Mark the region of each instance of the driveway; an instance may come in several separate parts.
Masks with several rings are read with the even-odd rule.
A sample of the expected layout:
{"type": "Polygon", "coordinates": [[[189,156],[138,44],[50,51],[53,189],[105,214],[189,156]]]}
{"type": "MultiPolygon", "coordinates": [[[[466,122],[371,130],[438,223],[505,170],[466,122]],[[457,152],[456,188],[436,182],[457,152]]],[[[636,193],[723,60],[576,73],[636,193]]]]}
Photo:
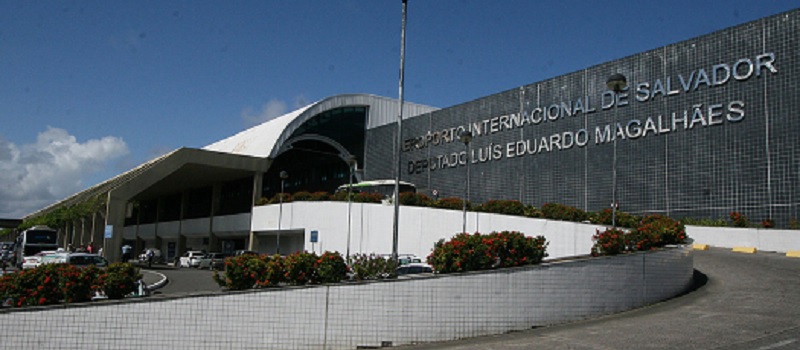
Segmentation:
{"type": "Polygon", "coordinates": [[[593,350],[624,349],[696,349],[771,350],[800,349],[800,259],[787,257],[782,254],[760,252],[753,255],[712,248],[707,251],[695,251],[695,270],[702,285],[696,290],[678,298],[637,310],[585,321],[501,335],[424,345],[400,347],[398,349],[498,350],[503,349],[593,350]]]}

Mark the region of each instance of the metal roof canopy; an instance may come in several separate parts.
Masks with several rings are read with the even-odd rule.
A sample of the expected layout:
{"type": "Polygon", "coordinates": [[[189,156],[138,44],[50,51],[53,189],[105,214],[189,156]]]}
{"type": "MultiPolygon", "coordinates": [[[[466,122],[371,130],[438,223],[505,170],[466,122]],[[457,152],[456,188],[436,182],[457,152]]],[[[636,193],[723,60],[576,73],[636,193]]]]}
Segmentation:
{"type": "Polygon", "coordinates": [[[106,195],[110,192],[125,200],[154,198],[164,194],[176,193],[182,190],[200,187],[223,181],[233,180],[252,175],[258,172],[266,171],[271,163],[271,159],[188,148],[181,148],[70,197],[26,217],[29,218],[44,214],[60,206],[67,205],[72,205],[99,195],[106,195]]]}
{"type": "Polygon", "coordinates": [[[22,219],[0,219],[0,228],[16,228],[22,223],[22,219]]]}

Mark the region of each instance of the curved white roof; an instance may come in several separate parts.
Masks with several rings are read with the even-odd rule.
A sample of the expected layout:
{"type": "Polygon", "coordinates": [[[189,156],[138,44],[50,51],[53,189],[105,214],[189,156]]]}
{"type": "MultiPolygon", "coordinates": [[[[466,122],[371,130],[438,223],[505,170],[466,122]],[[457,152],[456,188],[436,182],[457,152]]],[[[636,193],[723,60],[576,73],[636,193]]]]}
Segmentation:
{"type": "MultiPolygon", "coordinates": [[[[368,107],[368,113],[366,127],[370,129],[395,121],[399,106],[397,100],[373,95],[359,94],[339,95],[327,98],[278,117],[207,146],[202,149],[206,150],[259,157],[275,157],[281,146],[298,127],[313,117],[325,111],[336,108],[361,106],[368,107]]],[[[403,111],[404,119],[437,110],[437,108],[405,102],[403,111]]]]}

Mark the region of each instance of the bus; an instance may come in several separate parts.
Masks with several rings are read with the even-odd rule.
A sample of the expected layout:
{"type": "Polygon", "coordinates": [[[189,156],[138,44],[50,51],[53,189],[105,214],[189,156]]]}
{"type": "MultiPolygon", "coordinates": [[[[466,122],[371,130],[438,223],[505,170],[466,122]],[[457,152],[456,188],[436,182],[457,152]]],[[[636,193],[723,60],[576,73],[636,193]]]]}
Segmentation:
{"type": "Polygon", "coordinates": [[[16,250],[16,264],[20,269],[25,257],[34,255],[43,251],[54,251],[58,249],[58,231],[46,226],[35,226],[21,232],[17,238],[15,250],[16,250]]]}
{"type": "MultiPolygon", "coordinates": [[[[351,191],[354,193],[377,193],[389,199],[394,196],[395,180],[370,180],[353,184],[351,191]]],[[[416,185],[407,182],[399,181],[399,193],[411,192],[416,193],[416,185]]],[[[349,184],[344,184],[337,188],[336,193],[343,192],[347,192],[349,184]]]]}

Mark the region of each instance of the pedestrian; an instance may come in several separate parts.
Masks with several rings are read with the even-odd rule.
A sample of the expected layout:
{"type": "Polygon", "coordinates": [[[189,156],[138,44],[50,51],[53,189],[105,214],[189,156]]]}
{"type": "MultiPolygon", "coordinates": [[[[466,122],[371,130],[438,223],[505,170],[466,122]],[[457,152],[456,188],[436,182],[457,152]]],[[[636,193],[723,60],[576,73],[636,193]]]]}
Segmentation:
{"type": "Polygon", "coordinates": [[[90,242],[86,248],[87,252],[87,253],[91,254],[95,253],[95,249],[93,243],[94,242],[90,242]]]}
{"type": "Polygon", "coordinates": [[[130,245],[126,244],[122,246],[122,261],[124,262],[128,262],[130,259],[131,252],[132,248],[130,245]]]}
{"type": "Polygon", "coordinates": [[[151,268],[154,256],[154,253],[152,249],[147,249],[146,254],[147,259],[148,263],[148,268],[151,268]]]}
{"type": "Polygon", "coordinates": [[[103,247],[100,247],[97,252],[98,255],[102,257],[103,255],[104,257],[104,252],[103,247]]]}

